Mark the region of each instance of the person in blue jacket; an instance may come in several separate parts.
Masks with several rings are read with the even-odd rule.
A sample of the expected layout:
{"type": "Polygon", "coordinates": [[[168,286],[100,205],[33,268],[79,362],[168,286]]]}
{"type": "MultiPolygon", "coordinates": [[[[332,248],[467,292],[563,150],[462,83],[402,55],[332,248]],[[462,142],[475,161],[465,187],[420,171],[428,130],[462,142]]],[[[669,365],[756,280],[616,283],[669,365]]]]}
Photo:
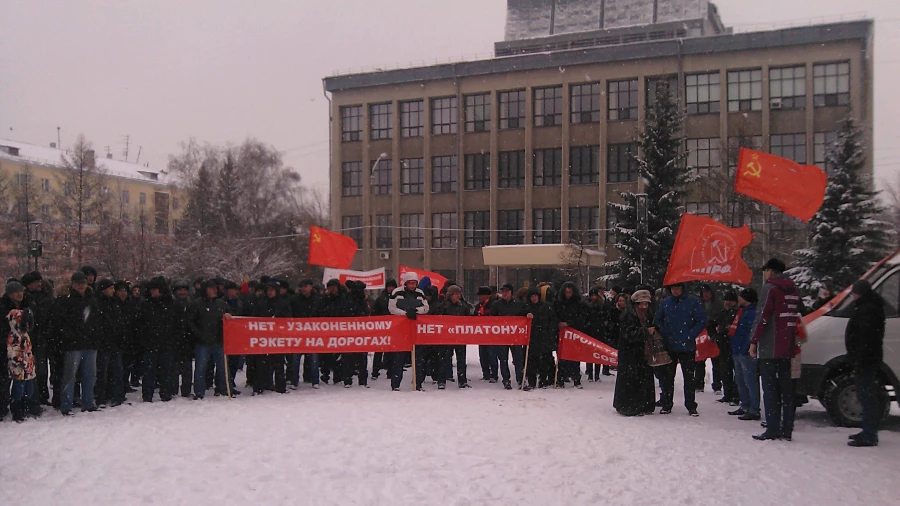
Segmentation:
{"type": "Polygon", "coordinates": [[[758,301],[758,295],[754,289],[748,288],[741,291],[739,298],[740,309],[729,331],[735,367],[735,377],[740,397],[740,409],[728,412],[729,415],[739,416],[739,420],[760,420],[760,382],[757,367],[757,360],[749,355],[751,335],[756,315],[756,308],[758,301]]]}
{"type": "Polygon", "coordinates": [[[668,352],[672,360],[671,364],[660,366],[660,378],[662,393],[662,405],[661,414],[670,414],[673,407],[674,383],[677,366],[680,362],[684,381],[684,396],[685,406],[691,416],[698,416],[697,407],[695,400],[695,366],[696,338],[705,329],[707,320],[703,305],[697,297],[685,293],[683,282],[668,286],[671,295],[663,300],[656,314],[655,321],[657,328],[662,334],[668,352]]]}

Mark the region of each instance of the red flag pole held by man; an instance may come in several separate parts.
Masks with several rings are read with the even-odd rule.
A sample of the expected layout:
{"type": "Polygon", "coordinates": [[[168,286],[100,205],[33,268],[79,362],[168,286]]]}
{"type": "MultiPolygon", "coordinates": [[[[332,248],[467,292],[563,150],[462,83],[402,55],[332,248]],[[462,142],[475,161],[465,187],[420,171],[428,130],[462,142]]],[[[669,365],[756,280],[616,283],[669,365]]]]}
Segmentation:
{"type": "Polygon", "coordinates": [[[315,226],[310,226],[309,256],[308,264],[341,269],[349,269],[358,247],[355,241],[348,236],[329,231],[315,226]]]}
{"type": "Polygon", "coordinates": [[[802,165],[785,158],[744,148],[740,148],[735,181],[735,192],[742,194],[774,206],[788,214],[807,222],[812,218],[823,204],[827,182],[827,176],[821,169],[813,165],[802,165]]]}
{"type": "Polygon", "coordinates": [[[730,282],[748,286],[752,279],[752,272],[741,257],[742,250],[752,242],[753,236],[748,225],[738,229],[728,227],[712,219],[685,213],[682,218],[670,258],[664,282],[665,286],[692,281],[707,281],[730,282]]]}

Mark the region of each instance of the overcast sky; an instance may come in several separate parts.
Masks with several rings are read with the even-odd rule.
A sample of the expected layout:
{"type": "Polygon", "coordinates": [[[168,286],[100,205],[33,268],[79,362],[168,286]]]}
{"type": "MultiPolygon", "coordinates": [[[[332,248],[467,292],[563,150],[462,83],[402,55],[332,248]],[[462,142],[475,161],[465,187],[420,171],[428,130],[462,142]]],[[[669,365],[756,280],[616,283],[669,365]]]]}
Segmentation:
{"type": "MultiPolygon", "coordinates": [[[[61,127],[63,145],[69,147],[78,133],[85,133],[100,155],[108,147],[122,160],[125,134],[131,137],[129,160],[134,161],[141,145],[141,161],[158,168],[190,137],[214,143],[237,142],[251,135],[284,151],[286,162],[298,169],[309,184],[327,186],[328,158],[327,102],[323,96],[321,79],[338,70],[454,59],[462,55],[491,54],[493,42],[503,39],[506,0],[360,0],[314,1],[159,0],[152,2],[129,0],[4,0],[0,9],[0,136],[45,145],[57,139],[56,126],[61,127]]],[[[876,19],[875,76],[875,143],[876,177],[882,179],[900,172],[900,61],[895,42],[900,39],[900,0],[717,0],[724,24],[738,28],[752,24],[807,20],[817,16],[867,16],[876,19]]]]}

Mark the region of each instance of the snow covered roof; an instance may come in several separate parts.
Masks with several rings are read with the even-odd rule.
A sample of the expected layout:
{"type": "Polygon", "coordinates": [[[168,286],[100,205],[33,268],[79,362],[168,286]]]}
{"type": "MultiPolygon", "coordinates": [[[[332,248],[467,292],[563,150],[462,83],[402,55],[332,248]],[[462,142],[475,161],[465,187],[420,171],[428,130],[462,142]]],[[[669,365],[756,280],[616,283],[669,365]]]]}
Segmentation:
{"type": "MultiPolygon", "coordinates": [[[[19,162],[26,162],[45,166],[58,167],[63,167],[62,156],[68,154],[68,150],[31,144],[9,139],[0,138],[0,160],[7,160],[19,162]]],[[[147,183],[164,185],[169,183],[168,174],[164,171],[153,169],[145,165],[103,157],[97,153],[95,157],[95,164],[99,167],[103,167],[109,175],[113,176],[142,181],[147,183]]]]}

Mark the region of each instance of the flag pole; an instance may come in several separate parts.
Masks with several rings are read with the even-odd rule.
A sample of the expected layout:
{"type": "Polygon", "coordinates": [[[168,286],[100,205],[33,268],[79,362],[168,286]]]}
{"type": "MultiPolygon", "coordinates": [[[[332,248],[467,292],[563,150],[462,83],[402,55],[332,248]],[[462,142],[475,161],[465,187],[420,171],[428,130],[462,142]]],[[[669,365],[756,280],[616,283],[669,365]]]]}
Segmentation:
{"type": "Polygon", "coordinates": [[[558,351],[557,353],[556,362],[556,366],[554,378],[554,388],[558,388],[558,378],[559,366],[559,362],[558,351]]]}
{"type": "Polygon", "coordinates": [[[416,345],[414,344],[412,348],[411,356],[412,360],[411,361],[412,381],[412,385],[414,392],[416,389],[416,345]]]}
{"type": "Polygon", "coordinates": [[[226,385],[226,389],[228,396],[229,400],[232,400],[233,398],[231,387],[231,380],[228,365],[228,355],[223,353],[223,357],[226,385]]]}
{"type": "Polygon", "coordinates": [[[530,342],[526,347],[526,351],[525,362],[523,370],[523,381],[520,390],[524,390],[524,388],[527,383],[527,373],[529,360],[530,342]]]}

